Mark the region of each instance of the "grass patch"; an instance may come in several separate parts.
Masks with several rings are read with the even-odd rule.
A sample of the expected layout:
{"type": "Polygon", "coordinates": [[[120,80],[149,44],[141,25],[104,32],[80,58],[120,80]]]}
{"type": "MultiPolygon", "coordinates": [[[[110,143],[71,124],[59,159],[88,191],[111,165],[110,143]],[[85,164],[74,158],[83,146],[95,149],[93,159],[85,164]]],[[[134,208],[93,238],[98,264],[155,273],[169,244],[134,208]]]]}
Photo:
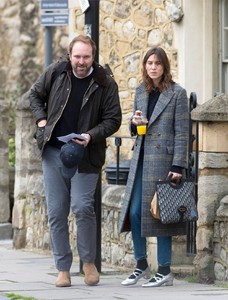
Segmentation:
{"type": "Polygon", "coordinates": [[[25,297],[20,295],[16,295],[16,294],[11,293],[6,295],[9,299],[14,300],[38,300],[32,297],[25,297]]]}
{"type": "Polygon", "coordinates": [[[189,283],[199,283],[199,280],[197,276],[187,276],[183,279],[185,280],[189,283]]]}

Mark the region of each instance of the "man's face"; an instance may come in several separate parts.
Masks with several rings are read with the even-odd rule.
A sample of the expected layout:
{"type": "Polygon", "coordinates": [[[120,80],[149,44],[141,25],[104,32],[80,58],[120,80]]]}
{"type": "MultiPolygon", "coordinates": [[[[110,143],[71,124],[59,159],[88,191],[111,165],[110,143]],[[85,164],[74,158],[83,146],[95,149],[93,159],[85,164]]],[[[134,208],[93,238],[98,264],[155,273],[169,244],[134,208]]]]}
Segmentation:
{"type": "Polygon", "coordinates": [[[86,44],[82,42],[76,42],[73,47],[70,55],[70,59],[72,67],[72,68],[77,76],[81,78],[83,78],[87,76],[92,65],[94,60],[92,53],[92,49],[91,45],[86,44]]]}

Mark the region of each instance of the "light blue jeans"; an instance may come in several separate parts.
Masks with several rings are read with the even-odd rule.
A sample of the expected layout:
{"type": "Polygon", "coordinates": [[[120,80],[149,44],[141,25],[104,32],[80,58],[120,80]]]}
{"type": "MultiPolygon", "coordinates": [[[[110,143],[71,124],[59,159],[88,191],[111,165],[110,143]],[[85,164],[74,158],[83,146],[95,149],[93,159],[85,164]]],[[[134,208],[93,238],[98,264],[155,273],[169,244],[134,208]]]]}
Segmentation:
{"type": "Polygon", "coordinates": [[[99,174],[76,173],[70,180],[63,177],[61,171],[62,163],[59,156],[60,150],[49,146],[47,146],[43,154],[42,161],[45,189],[45,193],[46,197],[51,240],[52,248],[56,266],[59,271],[69,271],[72,263],[72,253],[69,240],[69,233],[68,218],[71,208],[76,218],[77,232],[77,247],[80,259],[84,262],[89,262],[94,263],[96,255],[96,217],[94,209],[94,195],[98,180],[99,174]]]}
{"type": "MultiPolygon", "coordinates": [[[[143,157],[141,156],[139,161],[137,170],[133,189],[131,198],[130,211],[130,218],[132,234],[134,249],[134,255],[136,260],[146,259],[147,255],[146,238],[141,236],[141,214],[142,192],[142,179],[143,161],[143,157]]],[[[172,244],[172,236],[157,236],[157,258],[158,266],[171,266],[172,244]]]]}

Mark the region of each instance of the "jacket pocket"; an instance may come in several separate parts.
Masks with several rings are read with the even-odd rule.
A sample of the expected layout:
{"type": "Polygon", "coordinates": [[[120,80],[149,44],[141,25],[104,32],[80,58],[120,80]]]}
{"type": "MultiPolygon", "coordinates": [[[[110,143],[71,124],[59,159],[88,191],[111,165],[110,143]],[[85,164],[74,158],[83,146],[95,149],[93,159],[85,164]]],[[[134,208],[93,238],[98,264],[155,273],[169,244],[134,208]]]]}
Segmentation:
{"type": "Polygon", "coordinates": [[[36,132],[34,136],[37,142],[37,145],[40,150],[41,150],[43,146],[44,138],[45,126],[43,127],[37,127],[37,128],[36,132]]]}

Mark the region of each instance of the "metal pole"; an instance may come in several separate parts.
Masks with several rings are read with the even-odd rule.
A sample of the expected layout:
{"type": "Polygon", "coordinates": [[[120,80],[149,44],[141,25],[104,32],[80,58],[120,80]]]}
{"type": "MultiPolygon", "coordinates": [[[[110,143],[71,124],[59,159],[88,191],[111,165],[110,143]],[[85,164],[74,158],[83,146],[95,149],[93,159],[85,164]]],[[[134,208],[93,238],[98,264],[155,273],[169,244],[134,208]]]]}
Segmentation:
{"type": "Polygon", "coordinates": [[[101,172],[100,172],[96,190],[95,195],[95,205],[94,205],[97,223],[97,230],[96,241],[97,239],[96,248],[96,255],[95,264],[97,268],[98,272],[101,272],[101,232],[101,189],[102,185],[101,176],[101,172]]]}
{"type": "Polygon", "coordinates": [[[85,12],[85,27],[84,31],[86,35],[90,36],[95,43],[96,43],[97,49],[96,55],[95,58],[96,61],[99,62],[99,0],[90,0],[89,2],[90,6],[85,12]]]}
{"type": "Polygon", "coordinates": [[[52,27],[50,26],[46,26],[45,29],[45,68],[52,63],[52,27]]]}
{"type": "MultiPolygon", "coordinates": [[[[192,127],[193,123],[191,117],[191,112],[197,105],[197,98],[196,93],[192,92],[190,95],[189,104],[189,154],[188,175],[187,173],[188,178],[193,178],[195,181],[195,200],[197,205],[198,197],[198,122],[196,122],[196,131],[195,136],[192,131],[192,127]],[[195,141],[195,154],[194,156],[193,148],[193,144],[195,141]]],[[[188,256],[195,256],[196,254],[196,235],[197,225],[196,221],[192,221],[194,222],[188,222],[187,227],[186,255],[188,256]]]]}
{"type": "MultiPolygon", "coordinates": [[[[90,36],[93,41],[95,42],[97,47],[97,51],[95,57],[95,61],[99,63],[99,0],[90,0],[89,2],[90,6],[89,7],[85,12],[85,31],[84,29],[85,35],[86,35],[90,36]]],[[[100,173],[99,177],[95,194],[95,202],[94,207],[96,215],[97,222],[96,251],[96,255],[95,264],[98,271],[99,272],[101,272],[101,175],[100,173]]],[[[80,260],[80,273],[83,273],[82,267],[82,263],[80,260]]]]}
{"type": "Polygon", "coordinates": [[[117,152],[116,155],[116,168],[117,166],[116,173],[116,183],[118,186],[119,182],[119,168],[120,160],[119,162],[120,152],[120,147],[122,143],[122,141],[121,137],[115,137],[115,143],[117,152]]]}

